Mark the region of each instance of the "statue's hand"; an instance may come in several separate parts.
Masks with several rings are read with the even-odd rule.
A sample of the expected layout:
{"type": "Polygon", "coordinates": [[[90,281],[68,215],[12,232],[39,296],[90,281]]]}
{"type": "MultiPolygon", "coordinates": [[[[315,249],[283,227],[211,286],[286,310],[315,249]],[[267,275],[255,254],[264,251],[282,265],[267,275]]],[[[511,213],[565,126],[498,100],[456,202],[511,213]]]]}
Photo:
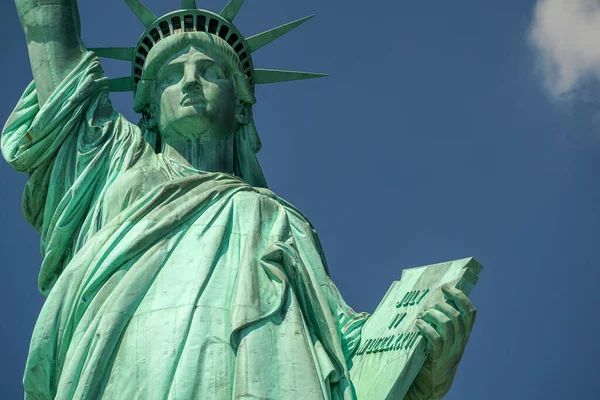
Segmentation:
{"type": "Polygon", "coordinates": [[[419,394],[413,398],[424,399],[441,399],[449,390],[464,351],[476,317],[476,310],[472,303],[462,291],[449,285],[444,285],[442,288],[446,301],[440,302],[425,310],[418,320],[416,326],[428,342],[428,357],[422,369],[417,376],[411,388],[412,394],[419,394]]]}

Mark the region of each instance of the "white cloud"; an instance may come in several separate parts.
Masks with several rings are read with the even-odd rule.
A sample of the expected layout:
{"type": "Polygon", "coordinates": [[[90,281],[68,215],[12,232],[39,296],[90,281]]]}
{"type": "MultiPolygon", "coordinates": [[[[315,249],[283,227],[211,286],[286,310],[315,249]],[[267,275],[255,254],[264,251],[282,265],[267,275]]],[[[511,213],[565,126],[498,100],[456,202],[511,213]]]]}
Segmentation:
{"type": "Polygon", "coordinates": [[[535,7],[533,20],[530,32],[530,40],[539,55],[540,64],[545,84],[551,94],[557,97],[576,88],[591,78],[600,80],[600,0],[538,0],[535,7]]]}

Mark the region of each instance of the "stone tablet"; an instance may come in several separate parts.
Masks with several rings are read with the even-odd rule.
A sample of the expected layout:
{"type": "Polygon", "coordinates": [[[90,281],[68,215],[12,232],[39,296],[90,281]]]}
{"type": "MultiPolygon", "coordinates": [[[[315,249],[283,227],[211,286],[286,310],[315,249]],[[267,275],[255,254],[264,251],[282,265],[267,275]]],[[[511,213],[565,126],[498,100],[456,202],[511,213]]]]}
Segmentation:
{"type": "Polygon", "coordinates": [[[459,260],[404,270],[400,281],[394,282],[377,308],[362,329],[362,340],[361,345],[353,357],[350,373],[358,399],[378,400],[383,399],[403,399],[413,381],[426,360],[426,341],[415,326],[418,315],[428,306],[444,300],[441,285],[450,284],[458,288],[468,295],[478,280],[478,274],[483,268],[473,257],[459,260]]]}

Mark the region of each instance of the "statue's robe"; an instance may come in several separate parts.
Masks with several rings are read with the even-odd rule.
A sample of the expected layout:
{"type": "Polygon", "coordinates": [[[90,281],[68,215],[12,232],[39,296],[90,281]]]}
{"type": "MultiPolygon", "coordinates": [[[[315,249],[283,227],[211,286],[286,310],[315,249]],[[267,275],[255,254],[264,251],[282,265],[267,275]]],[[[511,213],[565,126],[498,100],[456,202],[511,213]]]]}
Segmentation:
{"type": "Polygon", "coordinates": [[[30,84],[7,123],[2,136],[2,154],[16,170],[30,174],[22,202],[26,218],[40,232],[43,258],[38,287],[47,297],[33,333],[24,379],[27,400],[116,399],[354,399],[347,365],[360,340],[360,328],[368,315],[356,313],[346,305],[329,277],[324,255],[313,227],[299,211],[267,189],[254,188],[231,174],[198,172],[177,154],[156,154],[146,142],[139,128],[114,111],[109,101],[107,81],[94,54],[89,52],[40,109],[34,84],[30,84]]]}

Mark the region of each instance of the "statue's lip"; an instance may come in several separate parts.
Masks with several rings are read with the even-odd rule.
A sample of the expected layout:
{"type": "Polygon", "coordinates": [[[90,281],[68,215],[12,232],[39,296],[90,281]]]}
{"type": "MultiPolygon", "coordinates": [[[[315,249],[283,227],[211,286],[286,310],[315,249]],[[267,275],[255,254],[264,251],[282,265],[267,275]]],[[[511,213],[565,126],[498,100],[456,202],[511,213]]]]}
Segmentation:
{"type": "Polygon", "coordinates": [[[181,105],[198,104],[202,104],[206,103],[206,100],[204,96],[198,93],[193,93],[189,94],[185,94],[181,102],[181,105]]]}

